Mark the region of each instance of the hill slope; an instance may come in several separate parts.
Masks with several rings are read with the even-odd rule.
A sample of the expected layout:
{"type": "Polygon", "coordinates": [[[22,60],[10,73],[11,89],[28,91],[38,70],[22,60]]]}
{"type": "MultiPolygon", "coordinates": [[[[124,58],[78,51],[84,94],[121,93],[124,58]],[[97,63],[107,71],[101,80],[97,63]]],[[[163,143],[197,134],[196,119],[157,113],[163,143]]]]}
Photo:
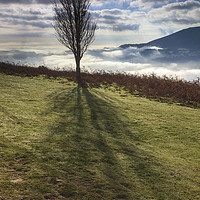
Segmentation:
{"type": "Polygon", "coordinates": [[[0,148],[1,154],[0,177],[0,198],[5,199],[39,199],[61,199],[103,199],[107,200],[116,199],[194,199],[199,199],[199,185],[200,181],[199,172],[199,132],[200,110],[152,101],[142,98],[131,96],[121,91],[121,96],[118,92],[101,89],[90,89],[84,88],[79,90],[75,84],[64,79],[52,79],[19,77],[0,74],[0,148]]]}
{"type": "Polygon", "coordinates": [[[161,48],[174,49],[182,49],[182,48],[186,49],[195,50],[199,50],[200,48],[200,27],[195,27],[191,28],[185,29],[164,37],[151,41],[147,43],[139,44],[129,44],[121,45],[122,48],[127,48],[133,46],[133,47],[137,47],[152,46],[156,46],[161,48]]]}

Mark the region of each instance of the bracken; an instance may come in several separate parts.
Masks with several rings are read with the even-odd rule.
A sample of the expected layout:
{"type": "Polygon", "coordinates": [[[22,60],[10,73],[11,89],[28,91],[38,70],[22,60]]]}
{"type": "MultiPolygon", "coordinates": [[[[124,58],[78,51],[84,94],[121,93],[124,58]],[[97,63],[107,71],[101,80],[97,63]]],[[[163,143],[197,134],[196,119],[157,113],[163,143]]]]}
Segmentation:
{"type": "MultiPolygon", "coordinates": [[[[106,87],[113,84],[116,84],[132,94],[135,94],[149,98],[153,98],[162,102],[175,102],[181,105],[185,105],[195,107],[200,107],[200,79],[190,82],[185,80],[166,76],[160,77],[154,74],[148,75],[144,75],[132,74],[116,72],[106,72],[102,70],[90,72],[84,70],[81,75],[84,88],[85,87],[100,87],[103,85],[106,87]]],[[[0,62],[0,73],[4,73],[9,75],[30,76],[35,76],[44,75],[48,78],[52,77],[56,78],[61,77],[74,81],[76,80],[76,72],[72,70],[65,70],[61,71],[49,69],[44,66],[34,67],[18,65],[13,63],[0,62]]]]}

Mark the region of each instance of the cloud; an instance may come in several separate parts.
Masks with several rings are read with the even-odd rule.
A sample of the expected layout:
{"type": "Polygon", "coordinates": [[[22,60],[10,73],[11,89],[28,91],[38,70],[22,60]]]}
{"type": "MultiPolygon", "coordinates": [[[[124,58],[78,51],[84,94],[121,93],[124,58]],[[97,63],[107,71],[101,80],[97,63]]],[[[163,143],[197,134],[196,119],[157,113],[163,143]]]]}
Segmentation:
{"type": "Polygon", "coordinates": [[[32,66],[36,65],[38,66],[43,64],[43,57],[46,55],[44,54],[37,53],[33,51],[28,52],[26,51],[12,50],[10,51],[0,51],[0,60],[4,62],[8,62],[6,61],[17,63],[23,64],[27,64],[27,63],[32,66]]]}
{"type": "Polygon", "coordinates": [[[154,73],[161,76],[163,75],[172,76],[178,76],[179,78],[183,78],[189,80],[194,80],[199,76],[200,68],[199,64],[200,60],[200,52],[186,51],[181,50],[177,52],[172,50],[169,52],[164,49],[159,48],[154,46],[150,47],[134,48],[133,47],[125,49],[117,48],[107,48],[96,50],[89,50],[83,59],[82,65],[91,67],[93,69],[99,69],[135,73],[145,74],[154,73]]]}
{"type": "Polygon", "coordinates": [[[33,51],[24,51],[16,50],[12,50],[10,51],[0,51],[0,57],[2,60],[9,59],[6,61],[14,60],[18,61],[22,61],[27,60],[31,58],[38,59],[40,59],[45,56],[49,54],[37,53],[33,51]]]}
{"type": "Polygon", "coordinates": [[[185,24],[189,25],[193,25],[198,24],[200,23],[200,14],[199,16],[200,10],[200,2],[198,1],[192,0],[188,0],[184,2],[178,2],[169,4],[164,6],[160,8],[152,9],[148,14],[148,18],[151,22],[163,24],[163,23],[167,24],[168,23],[181,24],[185,25],[185,24]]]}
{"type": "Polygon", "coordinates": [[[19,38],[17,39],[22,38],[40,38],[45,34],[41,32],[24,32],[22,33],[16,33],[2,34],[1,35],[2,38],[19,38]]]}
{"type": "Polygon", "coordinates": [[[117,25],[113,26],[113,30],[116,31],[127,31],[128,30],[133,31],[138,30],[140,25],[138,24],[134,24],[130,25],[130,24],[121,23],[119,24],[115,24],[117,25]]]}
{"type": "Polygon", "coordinates": [[[35,11],[32,9],[26,10],[18,9],[18,11],[15,7],[15,9],[2,10],[2,12],[0,14],[0,18],[6,19],[4,18],[11,19],[17,19],[30,21],[43,20],[51,20],[53,19],[52,15],[45,15],[45,13],[43,13],[39,10],[35,11]]]}
{"type": "Polygon", "coordinates": [[[89,67],[93,69],[99,69],[117,71],[131,73],[148,74],[155,73],[160,76],[166,75],[176,77],[183,78],[187,80],[196,80],[200,73],[199,61],[188,60],[183,62],[179,62],[176,60],[165,62],[161,61],[159,62],[158,58],[162,58],[165,56],[160,53],[161,48],[151,47],[147,47],[145,48],[138,48],[140,49],[134,48],[123,49],[117,48],[108,48],[96,50],[94,51],[90,50],[85,56],[82,61],[82,66],[89,67]],[[152,52],[149,54],[142,54],[147,50],[152,52]]]}
{"type": "Polygon", "coordinates": [[[117,3],[119,5],[123,5],[128,7],[130,4],[130,2],[133,0],[91,0],[91,3],[96,6],[99,7],[100,7],[104,5],[110,4],[111,5],[115,5],[116,7],[117,3]]]}
{"type": "Polygon", "coordinates": [[[3,0],[0,0],[0,4],[51,4],[51,1],[45,0],[5,0],[7,1],[3,0]]]}
{"type": "Polygon", "coordinates": [[[139,8],[141,10],[151,10],[152,8],[161,7],[164,5],[168,4],[174,1],[172,0],[135,0],[130,2],[130,7],[139,8]]]}
{"type": "Polygon", "coordinates": [[[97,20],[97,24],[99,29],[106,29],[115,31],[119,32],[124,31],[135,31],[139,29],[140,25],[140,24],[135,21],[132,20],[132,12],[129,10],[111,9],[102,9],[104,10],[92,11],[93,18],[97,20]]]}
{"type": "Polygon", "coordinates": [[[190,9],[189,10],[197,8],[200,8],[200,2],[198,1],[192,0],[188,0],[188,1],[176,3],[168,4],[170,5],[165,6],[165,9],[169,11],[174,10],[186,10],[190,9]]]}
{"type": "Polygon", "coordinates": [[[17,25],[30,26],[42,28],[51,28],[52,26],[50,23],[38,21],[34,22],[25,21],[15,20],[10,20],[9,22],[13,24],[13,25],[17,25]]]}
{"type": "Polygon", "coordinates": [[[30,4],[34,2],[31,0],[5,0],[7,1],[3,0],[0,0],[0,4],[30,4]]]}
{"type": "Polygon", "coordinates": [[[13,28],[21,25],[21,27],[28,26],[36,27],[41,28],[48,28],[52,27],[51,24],[53,18],[53,14],[50,8],[46,7],[45,8],[37,7],[27,7],[23,5],[16,6],[12,5],[9,8],[5,7],[0,7],[0,18],[1,26],[5,26],[3,27],[9,26],[11,29],[11,27],[16,30],[19,28],[13,28]]]}
{"type": "MultiPolygon", "coordinates": [[[[106,48],[102,49],[90,50],[86,53],[81,61],[81,66],[87,69],[98,70],[117,71],[131,73],[135,73],[146,74],[155,73],[158,75],[177,76],[188,80],[192,80],[196,79],[200,75],[200,70],[199,61],[194,61],[194,59],[189,60],[189,59],[183,62],[179,62],[179,60],[170,60],[170,56],[167,60],[164,59],[165,55],[162,49],[155,47],[144,47],[142,48],[129,48],[125,49],[117,48],[106,48]]],[[[3,61],[19,62],[22,64],[26,63],[30,63],[37,66],[41,65],[45,65],[50,68],[54,69],[55,68],[75,68],[75,63],[73,54],[69,51],[52,52],[42,51],[44,52],[29,51],[25,51],[13,50],[11,51],[0,51],[0,59],[3,61]]],[[[185,57],[184,55],[181,56],[185,57]]]]}

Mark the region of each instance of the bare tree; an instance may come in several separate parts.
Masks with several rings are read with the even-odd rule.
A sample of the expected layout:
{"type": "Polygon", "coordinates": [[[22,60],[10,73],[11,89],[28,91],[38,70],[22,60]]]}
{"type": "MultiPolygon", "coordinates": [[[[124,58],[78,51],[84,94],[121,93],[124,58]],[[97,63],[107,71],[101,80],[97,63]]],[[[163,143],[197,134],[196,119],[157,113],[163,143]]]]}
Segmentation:
{"type": "Polygon", "coordinates": [[[88,10],[90,6],[90,1],[88,0],[59,0],[59,4],[54,0],[54,10],[55,12],[54,21],[53,25],[57,34],[57,38],[61,43],[72,51],[74,55],[76,63],[76,75],[79,87],[81,84],[81,79],[80,62],[89,45],[94,41],[94,35],[96,28],[96,23],[91,21],[91,15],[89,11],[88,10]]]}

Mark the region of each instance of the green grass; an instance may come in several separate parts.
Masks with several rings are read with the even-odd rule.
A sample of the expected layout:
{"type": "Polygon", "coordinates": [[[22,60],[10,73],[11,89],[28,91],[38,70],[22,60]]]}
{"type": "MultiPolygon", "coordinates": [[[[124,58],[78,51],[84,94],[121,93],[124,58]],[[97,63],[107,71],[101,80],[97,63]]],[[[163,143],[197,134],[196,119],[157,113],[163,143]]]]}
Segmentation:
{"type": "Polygon", "coordinates": [[[146,199],[153,200],[200,200],[200,155],[199,151],[200,117],[200,110],[171,104],[155,102],[144,98],[132,96],[121,91],[121,93],[104,89],[77,88],[76,84],[63,79],[46,79],[42,77],[37,78],[17,77],[0,74],[0,199],[18,200],[23,199],[32,200],[52,199],[59,200],[63,199],[98,200],[124,199],[133,200],[142,200],[146,199]]]}

